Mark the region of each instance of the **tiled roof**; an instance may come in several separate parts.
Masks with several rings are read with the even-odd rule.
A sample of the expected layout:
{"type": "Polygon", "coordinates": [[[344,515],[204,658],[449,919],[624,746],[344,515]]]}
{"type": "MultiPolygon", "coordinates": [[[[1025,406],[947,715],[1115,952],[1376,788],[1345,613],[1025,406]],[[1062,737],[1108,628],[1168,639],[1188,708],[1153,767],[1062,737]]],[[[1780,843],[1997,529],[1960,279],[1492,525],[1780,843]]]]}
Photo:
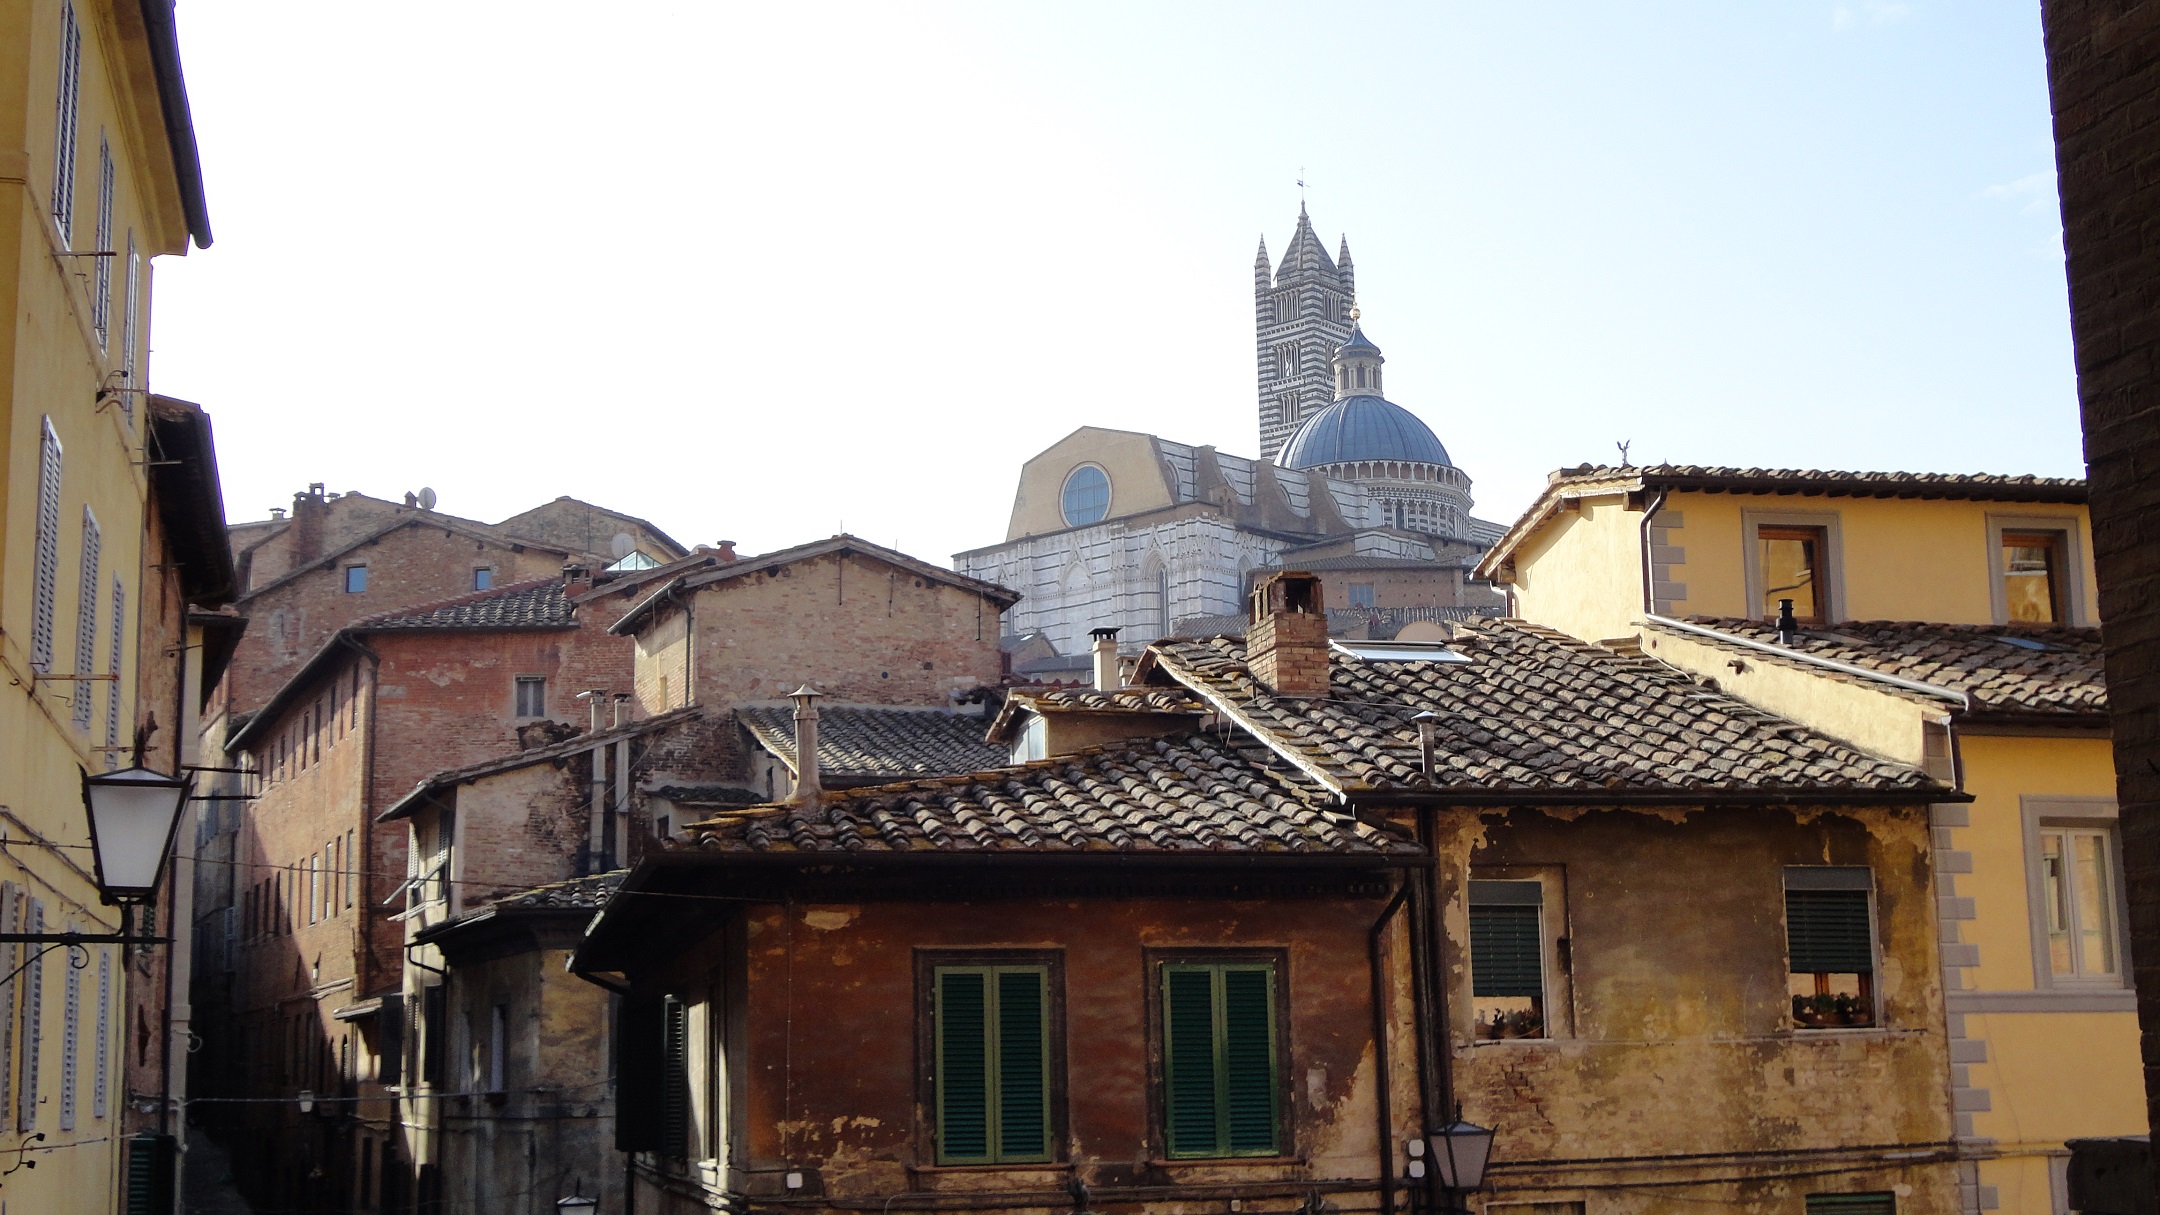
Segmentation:
{"type": "Polygon", "coordinates": [[[667,800],[678,804],[695,806],[712,805],[740,806],[762,804],[766,799],[766,795],[743,787],[723,784],[702,783],[698,784],[672,784],[650,788],[645,791],[649,797],[667,800]]]}
{"type": "Polygon", "coordinates": [[[611,872],[547,884],[493,899],[489,905],[496,910],[596,910],[605,904],[623,882],[629,870],[616,870],[611,872]]]}
{"type": "Polygon", "coordinates": [[[1870,472],[1808,469],[1774,469],[1684,465],[1608,466],[1585,464],[1553,473],[1549,482],[1554,485],[1640,479],[1647,485],[1691,489],[1765,492],[1796,491],[1842,496],[1949,497],[1986,498],[2007,494],[2021,500],[2037,494],[2050,501],[2084,501],[2087,483],[2084,479],[1977,473],[1870,472]]]}
{"type": "Polygon", "coordinates": [[[351,626],[356,632],[413,629],[511,629],[576,627],[576,616],[561,577],[547,577],[426,604],[410,606],[366,618],[351,626]]]}
{"type": "MultiPolygon", "coordinates": [[[[1450,605],[1444,606],[1405,608],[1383,608],[1331,607],[1327,609],[1330,635],[1347,638],[1354,631],[1362,629],[1371,637],[1391,637],[1412,621],[1457,622],[1501,615],[1505,609],[1496,605],[1450,605]]],[[[1248,627],[1248,617],[1241,613],[1193,617],[1178,621],[1173,634],[1178,637],[1195,638],[1221,635],[1243,637],[1248,627]]]]}
{"type": "Polygon", "coordinates": [[[1400,834],[1331,809],[1326,793],[1258,748],[1242,753],[1208,737],[1195,735],[1120,744],[997,771],[827,794],[814,810],[789,805],[718,818],[693,826],[694,847],[708,851],[874,854],[1154,854],[1417,855],[1416,845],[1400,834]]]}
{"type": "Polygon", "coordinates": [[[1913,795],[1940,788],[1919,771],[1877,759],[1703,687],[1663,664],[1620,655],[1514,619],[1454,625],[1451,647],[1468,661],[1373,661],[1332,653],[1330,699],[1280,699],[1254,682],[1246,667],[1244,645],[1233,639],[1160,642],[1153,651],[1162,671],[1200,692],[1305,770],[1343,792],[1457,791],[1466,795],[1580,794],[1599,799],[1639,795],[1772,796],[1913,795]],[[1424,775],[1414,715],[1426,710],[1438,714],[1435,782],[1424,775]]]}
{"type": "MultiPolygon", "coordinates": [[[[1791,650],[1963,693],[1973,713],[2005,713],[2103,717],[2108,711],[2099,629],[2033,625],[1963,625],[1917,622],[1841,622],[1829,628],[1802,630],[1791,650]]],[[[1758,642],[1776,642],[1775,626],[1762,622],[1735,618],[1691,617],[1688,622],[1758,642]]],[[[1732,647],[1752,658],[1777,658],[1751,647],[1732,647]]],[[[1822,670],[1792,659],[1793,665],[1822,670]]]]}
{"type": "Polygon", "coordinates": [[[693,704],[594,733],[580,733],[554,744],[525,750],[435,773],[421,780],[380,814],[376,821],[387,822],[407,817],[437,793],[470,781],[558,759],[613,742],[666,730],[696,718],[702,711],[693,704]]]}
{"type": "Polygon", "coordinates": [[[1064,712],[1162,714],[1201,714],[1206,707],[1185,688],[1133,687],[1107,692],[1082,687],[1070,688],[1044,686],[1012,689],[985,735],[991,739],[1008,740],[1023,710],[1046,714],[1064,712]]]}
{"type": "MultiPolygon", "coordinates": [[[[818,766],[824,777],[880,777],[889,779],[979,771],[1007,762],[1007,752],[982,741],[987,720],[980,716],[954,714],[931,709],[829,707],[819,710],[818,766]]],[[[738,707],[734,715],[765,748],[795,768],[795,730],[791,706],[738,707]]]]}

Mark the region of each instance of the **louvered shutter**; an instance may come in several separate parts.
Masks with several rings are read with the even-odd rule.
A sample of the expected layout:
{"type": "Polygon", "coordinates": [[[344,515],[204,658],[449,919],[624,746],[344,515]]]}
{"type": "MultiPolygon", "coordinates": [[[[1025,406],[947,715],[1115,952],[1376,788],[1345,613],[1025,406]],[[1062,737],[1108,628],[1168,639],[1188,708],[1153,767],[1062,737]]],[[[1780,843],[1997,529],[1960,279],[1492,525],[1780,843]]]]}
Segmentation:
{"type": "MultiPolygon", "coordinates": [[[[26,945],[11,942],[0,945],[0,972],[10,976],[0,983],[0,1119],[10,1106],[15,1090],[15,1055],[17,1004],[16,968],[22,961],[26,945]]],[[[21,932],[21,889],[11,882],[0,882],[0,932],[12,934],[21,932]]]]}
{"type": "Polygon", "coordinates": [[[1165,1116],[1169,1153],[1172,1157],[1214,1155],[1219,1150],[1216,1051],[1213,996],[1214,976],[1211,967],[1165,967],[1165,1116]]]}
{"type": "Polygon", "coordinates": [[[990,1066],[988,974],[981,970],[945,970],[938,973],[936,1000],[938,1127],[938,1157],[941,1162],[960,1163],[990,1160],[990,1066]]]}
{"type": "MultiPolygon", "coordinates": [[[[404,1052],[411,1035],[409,1031],[413,1004],[403,996],[384,996],[382,1009],[377,1015],[376,1082],[387,1086],[401,1084],[404,1072],[404,1052]]],[[[227,969],[231,969],[229,953],[227,969]]]]}
{"type": "Polygon", "coordinates": [[[1534,881],[1471,881],[1469,888],[1473,994],[1478,997],[1543,997],[1542,885],[1534,881]]]}
{"type": "Polygon", "coordinates": [[[1276,1080],[1273,1013],[1272,971],[1259,967],[1233,967],[1221,971],[1222,1074],[1226,1110],[1227,1150],[1232,1155],[1275,1154],[1277,1137],[1276,1080]]]}
{"type": "Polygon", "coordinates": [[[1806,1215],[1895,1215],[1896,1208],[1895,1197],[1890,1191],[1846,1194],[1813,1194],[1806,1197],[1806,1215]]]}
{"type": "Polygon", "coordinates": [[[995,1148],[999,1159],[1011,1161],[1048,1158],[1048,1124],[1045,1004],[1046,970],[1033,968],[1001,970],[996,974],[998,1138],[995,1148]]]}
{"type": "Polygon", "coordinates": [[[1786,900],[1790,969],[1798,973],[1871,973],[1873,956],[1868,891],[1860,890],[1787,889],[1786,900]]]}
{"type": "Polygon", "coordinates": [[[688,1007],[680,998],[666,997],[664,1016],[664,1067],[662,1081],[663,1106],[662,1153],[673,1156],[683,1156],[688,1152],[690,1125],[688,1007]]]}
{"type": "MultiPolygon", "coordinates": [[[[83,509],[79,571],[75,674],[87,676],[94,673],[100,586],[101,530],[93,512],[87,505],[83,509]]],[[[71,694],[72,724],[77,728],[87,730],[92,720],[92,707],[96,684],[77,680],[71,694]]]]}
{"type": "Polygon", "coordinates": [[[448,1053],[448,1027],[446,990],[441,984],[422,988],[421,1081],[438,1086],[445,1082],[448,1053]]]}
{"type": "Polygon", "coordinates": [[[50,673],[52,661],[58,573],[59,536],[61,513],[62,448],[49,417],[42,421],[34,558],[31,634],[31,666],[39,673],[50,673]]]}
{"type": "Polygon", "coordinates": [[[56,110],[55,160],[51,204],[52,214],[65,246],[72,244],[72,219],[78,122],[81,48],[82,37],[74,6],[63,2],[56,110]]]}
{"type": "Polygon", "coordinates": [[[112,583],[108,670],[115,678],[106,685],[106,715],[104,727],[104,766],[109,770],[115,769],[120,759],[116,749],[119,745],[123,687],[120,679],[123,669],[125,639],[126,589],[121,578],[116,574],[112,583]]]}
{"type": "Polygon", "coordinates": [[[177,1160],[176,1139],[171,1135],[161,1136],[144,1132],[126,1140],[126,1182],[124,1202],[126,1215],[170,1215],[174,1207],[174,1184],[177,1160]]]}
{"type": "MultiPolygon", "coordinates": [[[[16,1098],[18,1131],[27,1132],[36,1130],[41,1046],[43,957],[26,966],[24,974],[22,1054],[16,1098]]],[[[29,897],[24,931],[33,935],[43,935],[45,928],[42,901],[29,897]]]]}
{"type": "Polygon", "coordinates": [[[98,956],[98,1005],[95,1026],[97,1036],[94,1049],[94,1086],[92,1112],[94,1117],[103,1118],[108,1115],[108,1090],[110,1083],[111,1002],[113,993],[111,957],[110,949],[100,949],[98,956]]]}

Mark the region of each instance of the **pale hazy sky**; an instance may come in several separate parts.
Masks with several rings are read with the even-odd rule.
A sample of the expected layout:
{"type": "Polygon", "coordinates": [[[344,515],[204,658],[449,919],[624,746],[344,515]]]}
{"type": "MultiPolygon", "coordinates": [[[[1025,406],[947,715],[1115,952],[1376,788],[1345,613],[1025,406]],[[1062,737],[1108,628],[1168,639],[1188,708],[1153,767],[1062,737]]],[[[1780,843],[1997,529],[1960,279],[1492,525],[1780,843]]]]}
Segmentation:
{"type": "Polygon", "coordinates": [[[447,512],[494,520],[565,492],[650,518],[687,543],[732,539],[754,552],[848,530],[932,559],[1002,539],[1020,462],[1078,426],[1098,423],[1256,455],[1250,262],[1261,234],[1279,256],[1297,213],[1300,172],[1319,232],[1350,237],[1368,334],[1387,351],[1389,396],[1427,419],[1474,482],[1480,516],[1510,521],[1556,466],[1613,459],[1623,438],[1639,461],[2081,474],[2038,6],[2026,3],[767,5],[184,0],[178,17],[217,244],[158,266],[152,386],[212,410],[231,517],[259,518],[311,481],[388,497],[432,485],[447,512]]]}

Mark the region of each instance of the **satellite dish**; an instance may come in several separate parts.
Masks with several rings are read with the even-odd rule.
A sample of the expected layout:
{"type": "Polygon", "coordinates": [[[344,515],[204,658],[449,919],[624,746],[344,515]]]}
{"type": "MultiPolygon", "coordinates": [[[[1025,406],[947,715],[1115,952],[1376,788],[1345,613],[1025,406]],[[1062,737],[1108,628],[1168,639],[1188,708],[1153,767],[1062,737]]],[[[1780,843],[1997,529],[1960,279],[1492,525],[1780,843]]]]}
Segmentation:
{"type": "Polygon", "coordinates": [[[636,551],[636,541],[629,533],[619,533],[613,535],[610,545],[611,554],[618,560],[628,557],[632,552],[636,551]]]}
{"type": "Polygon", "coordinates": [[[438,501],[437,493],[432,488],[424,487],[418,492],[417,499],[420,509],[432,511],[435,507],[438,501]]]}

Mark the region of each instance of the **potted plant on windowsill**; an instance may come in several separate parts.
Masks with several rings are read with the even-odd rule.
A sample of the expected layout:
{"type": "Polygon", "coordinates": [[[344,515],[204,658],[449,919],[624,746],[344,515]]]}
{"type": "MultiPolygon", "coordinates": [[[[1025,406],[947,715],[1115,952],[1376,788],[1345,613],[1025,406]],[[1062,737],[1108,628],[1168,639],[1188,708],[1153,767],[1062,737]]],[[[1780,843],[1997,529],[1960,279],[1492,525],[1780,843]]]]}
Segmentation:
{"type": "Polygon", "coordinates": [[[1851,1027],[1865,1027],[1873,1024],[1872,1010],[1860,996],[1847,994],[1836,997],[1834,1007],[1838,1024],[1851,1027]]]}
{"type": "Polygon", "coordinates": [[[1822,1028],[1838,1025],[1836,997],[1828,995],[1804,996],[1795,995],[1792,999],[1793,1016],[1800,1026],[1810,1028],[1822,1028]]]}

